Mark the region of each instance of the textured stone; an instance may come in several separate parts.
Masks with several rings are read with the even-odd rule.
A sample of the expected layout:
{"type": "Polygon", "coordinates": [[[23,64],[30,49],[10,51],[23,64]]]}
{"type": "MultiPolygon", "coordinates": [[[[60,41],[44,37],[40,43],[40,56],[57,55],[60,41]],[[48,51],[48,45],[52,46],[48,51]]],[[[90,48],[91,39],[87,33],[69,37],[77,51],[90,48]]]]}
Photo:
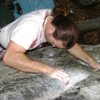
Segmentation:
{"type": "MultiPolygon", "coordinates": [[[[54,48],[50,46],[49,47],[41,48],[37,50],[29,52],[27,52],[27,55],[32,58],[32,59],[41,61],[48,64],[52,65],[58,68],[61,68],[65,70],[65,72],[69,74],[71,78],[70,84],[66,86],[63,85],[59,80],[51,78],[43,74],[30,73],[26,73],[16,70],[4,65],[1,60],[0,65],[0,100],[95,100],[100,100],[99,97],[100,99],[100,73],[99,71],[95,72],[88,65],[77,59],[65,51],[65,50],[54,48]]],[[[100,64],[100,45],[95,45],[97,46],[83,46],[84,49],[89,52],[92,56],[96,58],[96,59],[100,64]]]]}

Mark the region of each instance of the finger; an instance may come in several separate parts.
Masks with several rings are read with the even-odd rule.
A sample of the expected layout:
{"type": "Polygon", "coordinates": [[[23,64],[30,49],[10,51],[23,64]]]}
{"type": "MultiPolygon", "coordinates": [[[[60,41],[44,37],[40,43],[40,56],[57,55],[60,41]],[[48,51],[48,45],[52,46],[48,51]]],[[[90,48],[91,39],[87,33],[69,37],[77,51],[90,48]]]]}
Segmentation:
{"type": "Polygon", "coordinates": [[[68,84],[70,80],[69,75],[61,71],[58,71],[54,72],[51,76],[51,77],[56,78],[63,82],[63,84],[68,84]]]}
{"type": "Polygon", "coordinates": [[[99,70],[96,68],[92,70],[95,72],[99,70]]]}
{"type": "Polygon", "coordinates": [[[100,70],[100,64],[97,64],[95,67],[94,71],[96,71],[100,70]]]}

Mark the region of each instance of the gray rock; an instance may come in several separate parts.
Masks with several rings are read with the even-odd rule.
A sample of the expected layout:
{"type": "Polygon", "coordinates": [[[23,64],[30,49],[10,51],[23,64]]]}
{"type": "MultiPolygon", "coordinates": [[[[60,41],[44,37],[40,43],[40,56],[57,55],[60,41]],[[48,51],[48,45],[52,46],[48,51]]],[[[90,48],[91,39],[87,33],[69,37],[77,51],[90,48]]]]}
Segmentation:
{"type": "MultiPolygon", "coordinates": [[[[100,98],[100,75],[99,71],[95,72],[94,73],[93,69],[83,62],[77,59],[65,51],[66,50],[54,48],[50,46],[47,47],[38,49],[39,50],[32,51],[27,52],[27,55],[32,58],[32,59],[41,61],[48,64],[52,65],[58,68],[61,68],[65,70],[65,72],[69,74],[71,78],[69,85],[65,86],[58,80],[56,79],[51,78],[43,74],[30,73],[26,73],[16,70],[4,65],[1,60],[0,65],[0,100],[95,100],[100,100],[99,98],[100,98]]],[[[87,51],[94,57],[95,57],[98,62],[100,62],[100,45],[95,45],[97,46],[83,46],[83,48],[87,51]]]]}

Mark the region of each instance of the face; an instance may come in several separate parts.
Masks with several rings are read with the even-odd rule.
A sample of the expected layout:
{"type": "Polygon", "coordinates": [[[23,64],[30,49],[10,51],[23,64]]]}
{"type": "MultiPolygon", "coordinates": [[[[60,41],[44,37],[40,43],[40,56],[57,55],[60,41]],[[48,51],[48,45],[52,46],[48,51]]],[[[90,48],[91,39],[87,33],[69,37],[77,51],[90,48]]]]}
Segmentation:
{"type": "Polygon", "coordinates": [[[66,48],[63,46],[63,42],[54,38],[53,35],[54,30],[55,32],[55,28],[51,23],[52,20],[50,20],[46,23],[45,30],[45,36],[47,41],[52,44],[52,46],[60,48],[66,48]]]}

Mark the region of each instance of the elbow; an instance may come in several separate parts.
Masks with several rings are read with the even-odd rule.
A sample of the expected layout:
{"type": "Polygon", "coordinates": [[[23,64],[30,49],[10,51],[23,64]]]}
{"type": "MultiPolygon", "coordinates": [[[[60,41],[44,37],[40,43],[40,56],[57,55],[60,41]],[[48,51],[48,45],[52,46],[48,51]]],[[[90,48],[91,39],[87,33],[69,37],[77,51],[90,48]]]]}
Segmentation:
{"type": "Polygon", "coordinates": [[[10,65],[8,63],[9,61],[8,56],[5,54],[3,57],[3,63],[6,65],[10,65]]]}

